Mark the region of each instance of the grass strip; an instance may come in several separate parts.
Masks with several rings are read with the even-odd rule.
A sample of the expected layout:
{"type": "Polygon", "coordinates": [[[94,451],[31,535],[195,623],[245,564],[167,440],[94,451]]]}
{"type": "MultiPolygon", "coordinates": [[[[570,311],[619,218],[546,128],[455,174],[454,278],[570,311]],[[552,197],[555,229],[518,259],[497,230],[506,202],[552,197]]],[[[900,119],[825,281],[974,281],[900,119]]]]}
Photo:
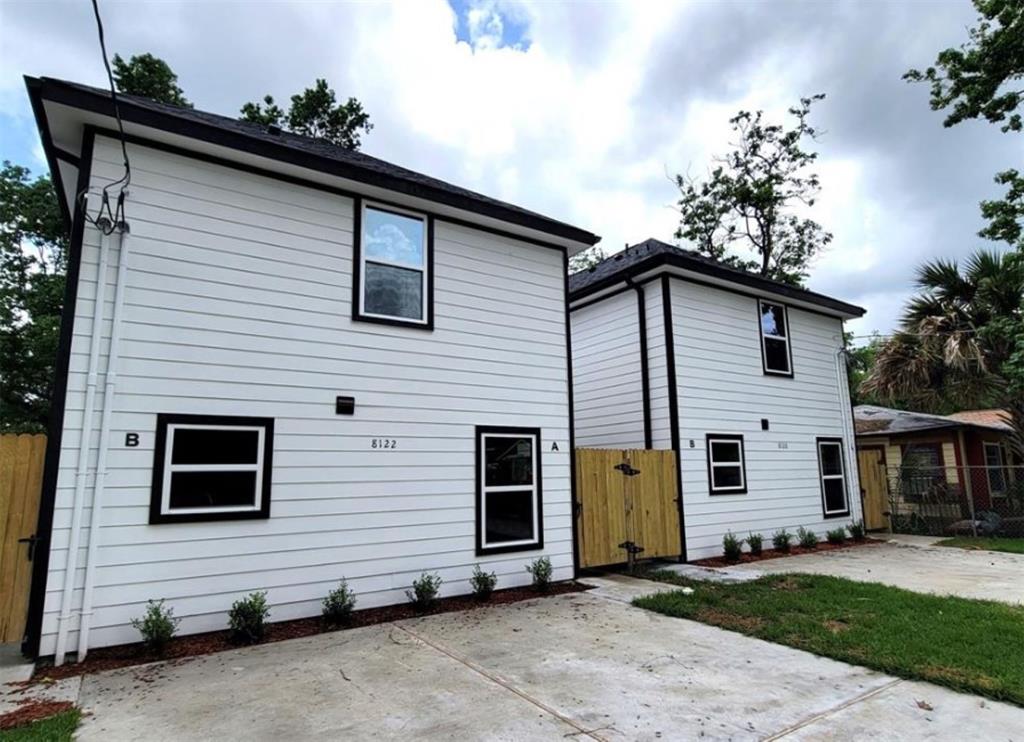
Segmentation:
{"type": "Polygon", "coordinates": [[[985,550],[1018,554],[1024,554],[1024,538],[990,537],[955,537],[941,540],[935,545],[971,550],[985,550]]]}
{"type": "Polygon", "coordinates": [[[0,741],[5,742],[70,742],[81,718],[81,712],[77,709],[72,709],[41,720],[35,721],[26,725],[0,731],[0,741]]]}

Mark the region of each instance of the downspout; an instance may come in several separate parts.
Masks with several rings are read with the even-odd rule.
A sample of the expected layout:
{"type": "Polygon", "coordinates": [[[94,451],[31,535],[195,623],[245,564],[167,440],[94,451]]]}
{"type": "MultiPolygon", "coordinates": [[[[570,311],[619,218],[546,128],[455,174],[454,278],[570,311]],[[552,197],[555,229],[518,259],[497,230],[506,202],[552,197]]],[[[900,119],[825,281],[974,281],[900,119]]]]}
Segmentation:
{"type": "Polygon", "coordinates": [[[77,661],[85,660],[88,650],[88,641],[92,615],[93,597],[105,484],[111,423],[117,379],[117,367],[122,324],[122,318],[129,251],[129,226],[122,222],[119,226],[120,244],[108,356],[100,431],[98,456],[90,521],[85,580],[78,641],[77,661]]]}
{"type": "MultiPolygon", "coordinates": [[[[100,234],[99,259],[90,338],[86,389],[80,438],[78,447],[72,517],[63,586],[58,617],[58,627],[54,662],[56,666],[62,665],[65,658],[72,607],[75,578],[78,566],[78,556],[89,458],[91,453],[91,438],[98,374],[100,339],[106,292],[106,276],[109,260],[109,235],[105,232],[110,222],[102,221],[98,223],[100,234]]],[[[75,306],[64,307],[64,311],[75,312],[75,306]]],[[[86,207],[84,203],[81,218],[86,219],[86,207]]]]}

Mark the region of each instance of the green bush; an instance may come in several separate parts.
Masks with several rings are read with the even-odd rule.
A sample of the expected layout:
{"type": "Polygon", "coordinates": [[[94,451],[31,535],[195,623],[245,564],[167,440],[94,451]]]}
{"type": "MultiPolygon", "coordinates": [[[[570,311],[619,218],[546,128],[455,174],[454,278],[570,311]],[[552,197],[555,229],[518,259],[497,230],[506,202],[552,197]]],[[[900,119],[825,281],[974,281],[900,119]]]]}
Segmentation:
{"type": "Polygon", "coordinates": [[[151,600],[147,602],[146,612],[141,619],[137,618],[130,619],[130,624],[142,634],[143,642],[147,648],[157,653],[162,653],[175,634],[180,620],[174,617],[172,608],[165,608],[163,599],[157,601],[151,600]]]}
{"type": "Polygon", "coordinates": [[[865,540],[866,535],[863,521],[857,521],[850,524],[847,528],[853,540],[859,542],[865,540]]]}
{"type": "Polygon", "coordinates": [[[742,539],[739,539],[730,531],[723,536],[723,551],[725,559],[730,562],[738,562],[742,553],[742,546],[744,542],[742,539]]]}
{"type": "Polygon", "coordinates": [[[763,550],[763,536],[759,533],[748,533],[747,543],[751,554],[755,556],[761,555],[763,550]]]}
{"type": "Polygon", "coordinates": [[[773,533],[772,540],[773,546],[776,550],[784,552],[790,552],[790,546],[793,536],[784,528],[773,533]]]}
{"type": "Polygon", "coordinates": [[[471,586],[475,597],[480,600],[487,600],[491,595],[497,583],[497,579],[494,572],[484,572],[478,563],[474,568],[471,580],[471,586]]]}
{"type": "Polygon", "coordinates": [[[813,532],[801,526],[797,532],[797,536],[799,544],[802,548],[809,549],[813,549],[817,547],[819,541],[817,535],[813,532]]]}
{"type": "Polygon", "coordinates": [[[433,608],[437,600],[438,594],[443,581],[438,574],[422,573],[420,577],[412,582],[412,590],[406,590],[406,596],[413,605],[417,612],[424,613],[433,608]]]}
{"type": "Polygon", "coordinates": [[[531,574],[534,588],[541,592],[546,592],[550,585],[553,570],[550,561],[547,557],[542,557],[535,560],[525,568],[531,574]]]}
{"type": "Polygon", "coordinates": [[[838,545],[844,543],[846,536],[846,532],[844,528],[840,527],[840,528],[829,530],[827,533],[827,540],[829,544],[838,545]]]}
{"type": "Polygon", "coordinates": [[[352,612],[356,603],[355,593],[349,587],[346,580],[342,578],[337,588],[330,591],[322,602],[322,613],[324,621],[330,626],[341,626],[346,624],[350,621],[352,612]]]}
{"type": "Polygon", "coordinates": [[[270,614],[265,590],[252,593],[244,598],[234,602],[229,612],[229,628],[231,629],[233,642],[243,644],[252,644],[260,642],[264,638],[266,620],[270,614]]]}

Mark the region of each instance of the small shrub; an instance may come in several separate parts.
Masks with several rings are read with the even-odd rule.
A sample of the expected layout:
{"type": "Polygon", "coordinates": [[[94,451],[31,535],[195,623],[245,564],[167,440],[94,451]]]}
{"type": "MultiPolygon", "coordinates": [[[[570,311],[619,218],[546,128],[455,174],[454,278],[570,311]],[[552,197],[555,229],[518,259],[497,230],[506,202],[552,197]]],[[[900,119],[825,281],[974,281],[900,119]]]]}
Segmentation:
{"type": "Polygon", "coordinates": [[[814,532],[803,527],[800,527],[797,532],[797,536],[799,544],[802,548],[809,549],[813,549],[817,547],[819,539],[814,532]]]}
{"type": "Polygon", "coordinates": [[[755,556],[761,555],[763,550],[763,536],[759,533],[749,533],[747,540],[747,544],[749,545],[750,553],[755,556]]]}
{"type": "Polygon", "coordinates": [[[744,542],[742,539],[739,539],[730,531],[723,536],[723,550],[725,559],[730,562],[738,562],[742,553],[742,546],[744,542]]]}
{"type": "Polygon", "coordinates": [[[525,568],[532,576],[534,588],[541,592],[547,591],[550,585],[552,573],[552,566],[548,557],[542,557],[535,560],[525,568]]]}
{"type": "Polygon", "coordinates": [[[438,574],[422,573],[420,577],[412,582],[412,590],[406,590],[406,596],[418,612],[425,613],[434,607],[443,581],[438,574]]]}
{"type": "Polygon", "coordinates": [[[356,603],[355,593],[348,586],[347,581],[343,578],[337,587],[329,592],[322,602],[322,613],[324,621],[331,626],[339,626],[347,624],[351,618],[352,612],[356,603]]]}
{"type": "Polygon", "coordinates": [[[152,600],[147,602],[146,612],[141,619],[137,618],[131,619],[130,624],[141,633],[143,641],[147,648],[157,653],[162,653],[175,634],[180,620],[174,617],[172,608],[165,608],[163,599],[158,601],[152,600]]]}
{"type": "Polygon", "coordinates": [[[844,528],[841,527],[836,529],[830,530],[827,533],[827,540],[829,544],[837,545],[845,543],[846,533],[844,528]]]}
{"type": "Polygon", "coordinates": [[[859,542],[865,540],[866,536],[863,521],[858,521],[850,524],[847,528],[853,540],[859,542]]]}
{"type": "Polygon", "coordinates": [[[484,572],[478,563],[474,568],[471,580],[471,584],[474,596],[481,601],[489,599],[496,585],[497,579],[494,572],[484,572]]]}
{"type": "Polygon", "coordinates": [[[245,644],[252,644],[260,642],[265,636],[265,623],[270,614],[265,591],[258,591],[250,594],[246,597],[234,602],[229,612],[229,627],[232,633],[232,638],[235,642],[245,644]]]}
{"type": "Polygon", "coordinates": [[[790,552],[790,545],[793,537],[786,529],[782,529],[773,533],[772,540],[773,546],[776,550],[784,552],[790,552]]]}

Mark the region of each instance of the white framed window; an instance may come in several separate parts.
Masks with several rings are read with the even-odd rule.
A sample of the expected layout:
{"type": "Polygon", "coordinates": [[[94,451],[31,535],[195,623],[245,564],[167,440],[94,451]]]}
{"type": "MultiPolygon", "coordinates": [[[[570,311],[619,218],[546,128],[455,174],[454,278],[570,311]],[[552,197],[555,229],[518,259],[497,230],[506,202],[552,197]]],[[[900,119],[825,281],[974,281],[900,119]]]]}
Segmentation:
{"type": "Polygon", "coordinates": [[[540,456],[540,429],[480,426],[476,427],[477,464],[477,553],[482,554],[537,549],[543,547],[542,510],[542,480],[540,456]]]}
{"type": "Polygon", "coordinates": [[[744,439],[742,435],[720,434],[706,434],[706,441],[708,474],[710,494],[743,494],[747,492],[747,483],[745,469],[744,439]]]}
{"type": "Polygon", "coordinates": [[[837,438],[817,438],[819,473],[822,493],[823,513],[826,518],[850,515],[847,491],[842,439],[837,438]]]}
{"type": "Polygon", "coordinates": [[[433,222],[430,216],[390,206],[357,200],[358,220],[355,242],[353,316],[356,320],[421,327],[432,330],[432,276],[433,222]]]}
{"type": "Polygon", "coordinates": [[[793,376],[787,306],[782,304],[758,299],[759,329],[762,355],[763,373],[772,375],[793,376]]]}
{"type": "Polygon", "coordinates": [[[273,419],[267,418],[233,417],[196,415],[160,414],[157,419],[150,515],[150,523],[186,522],[269,517],[273,435],[273,419]]]}
{"type": "Polygon", "coordinates": [[[1007,493],[1007,475],[1005,458],[1002,446],[995,442],[983,442],[986,472],[990,495],[996,497],[1004,497],[1007,493]]]}

